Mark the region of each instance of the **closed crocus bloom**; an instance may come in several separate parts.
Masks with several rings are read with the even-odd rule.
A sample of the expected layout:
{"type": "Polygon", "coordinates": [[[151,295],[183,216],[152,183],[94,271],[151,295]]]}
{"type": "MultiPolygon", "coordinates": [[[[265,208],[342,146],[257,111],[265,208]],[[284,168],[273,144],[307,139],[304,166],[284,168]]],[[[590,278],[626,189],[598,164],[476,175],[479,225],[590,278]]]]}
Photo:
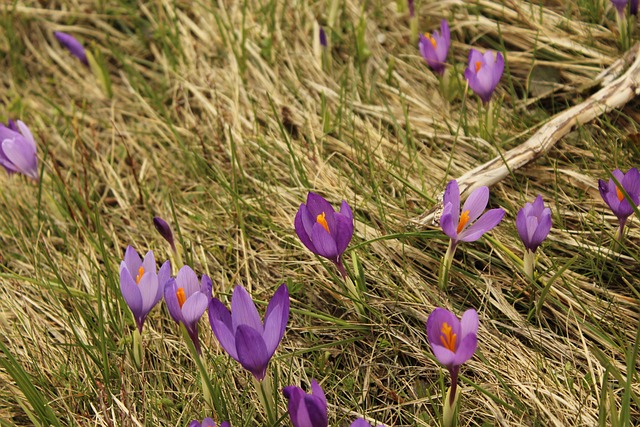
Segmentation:
{"type": "Polygon", "coordinates": [[[436,30],[432,34],[420,35],[419,48],[423,57],[429,66],[436,72],[442,75],[445,70],[445,63],[448,53],[450,45],[450,30],[446,20],[441,21],[440,33],[436,30]]]}
{"type": "Polygon", "coordinates": [[[159,217],[154,217],[153,220],[154,226],[159,233],[170,245],[174,253],[176,252],[176,248],[173,235],[171,228],[167,222],[163,219],[159,217]]]}
{"type": "Polygon", "coordinates": [[[149,250],[142,261],[135,248],[128,246],[126,250],[124,260],[120,265],[120,284],[122,295],[133,314],[139,331],[142,332],[144,322],[148,314],[155,305],[162,299],[164,287],[170,277],[170,264],[167,260],[156,273],[155,259],[153,252],[149,250]]]}
{"type": "Polygon", "coordinates": [[[288,291],[286,285],[282,284],[275,293],[268,305],[263,324],[253,301],[245,289],[241,286],[236,286],[232,295],[231,312],[217,299],[213,298],[209,304],[208,316],[211,327],[220,344],[226,352],[252,374],[259,382],[265,377],[267,366],[275,351],[283,337],[288,320],[290,304],[288,291]]]}
{"type": "Polygon", "coordinates": [[[227,421],[220,423],[220,425],[219,426],[216,424],[212,418],[206,417],[208,418],[204,418],[202,422],[200,422],[197,420],[192,420],[188,426],[189,427],[230,427],[230,425],[227,421]]]}
{"type": "Polygon", "coordinates": [[[73,55],[86,65],[88,65],[88,62],[85,50],[82,44],[75,38],[69,34],[62,32],[54,32],[54,35],[59,42],[73,55]]]}
{"type": "Polygon", "coordinates": [[[38,181],[38,169],[37,150],[35,141],[28,127],[21,121],[14,122],[9,120],[8,127],[0,123],[0,164],[6,169],[9,174],[16,173],[20,173],[38,181]]]}
{"type": "Polygon", "coordinates": [[[326,258],[334,262],[343,276],[347,276],[341,258],[351,240],[354,231],[353,214],[347,202],[343,201],[339,212],[335,212],[334,208],[322,197],[311,192],[307,195],[307,204],[301,204],[294,221],[295,231],[304,245],[315,254],[326,258]]]}
{"type": "Polygon", "coordinates": [[[444,192],[443,201],[444,206],[440,222],[443,232],[450,237],[454,245],[460,242],[472,242],[477,240],[485,233],[497,225],[502,219],[505,213],[503,209],[499,208],[490,210],[485,213],[484,211],[487,205],[489,197],[489,189],[485,186],[478,188],[471,193],[460,211],[460,191],[456,180],[452,180],[448,184],[444,192]]]}
{"type": "Polygon", "coordinates": [[[484,55],[472,48],[469,55],[469,64],[464,74],[467,81],[472,90],[481,98],[484,103],[488,103],[496,87],[500,80],[504,70],[504,59],[502,54],[491,51],[487,51],[484,55]]]}
{"type": "Polygon", "coordinates": [[[323,390],[313,378],[311,384],[312,394],[306,394],[300,387],[294,386],[288,386],[283,389],[283,394],[288,401],[288,411],[293,427],[328,427],[327,402],[323,390]]]}
{"type": "MultiPolygon", "coordinates": [[[[368,422],[363,418],[359,418],[351,423],[350,427],[372,427],[370,423],[368,422]]],[[[379,425],[376,427],[386,427],[383,425],[379,425]]]]}
{"type": "Polygon", "coordinates": [[[624,194],[612,179],[607,181],[599,180],[599,191],[604,201],[618,218],[620,224],[618,233],[618,237],[622,237],[623,228],[628,218],[634,211],[634,207],[640,203],[640,173],[637,168],[632,168],[626,174],[616,168],[612,174],[628,195],[633,203],[633,205],[625,198],[624,194]]]}
{"type": "Polygon", "coordinates": [[[199,284],[197,274],[190,267],[185,265],[179,271],[175,279],[170,279],[165,287],[164,294],[165,299],[170,314],[175,321],[184,325],[198,353],[201,354],[200,345],[198,335],[198,322],[204,313],[212,297],[212,281],[207,275],[203,275],[199,284]]]}
{"type": "Polygon", "coordinates": [[[550,209],[544,207],[544,203],[541,195],[538,195],[533,203],[526,203],[524,207],[520,209],[516,217],[516,225],[519,235],[523,242],[526,249],[531,252],[535,252],[542,242],[547,236],[552,226],[551,213],[550,209]]]}

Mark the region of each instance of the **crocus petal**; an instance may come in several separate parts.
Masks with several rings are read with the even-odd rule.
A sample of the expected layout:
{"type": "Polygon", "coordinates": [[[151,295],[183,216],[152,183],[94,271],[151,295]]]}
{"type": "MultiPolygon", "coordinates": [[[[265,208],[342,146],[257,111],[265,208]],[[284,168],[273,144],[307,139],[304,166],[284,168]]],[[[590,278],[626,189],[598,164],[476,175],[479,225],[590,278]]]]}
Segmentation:
{"type": "Polygon", "coordinates": [[[223,422],[222,421],[219,427],[231,427],[230,423],[226,421],[223,422]]]}
{"type": "Polygon", "coordinates": [[[430,345],[441,345],[441,329],[443,324],[446,323],[452,328],[452,332],[458,334],[460,326],[460,322],[456,316],[451,312],[443,308],[437,307],[430,315],[427,320],[426,325],[427,334],[430,345]]]}
{"type": "Polygon", "coordinates": [[[167,283],[171,277],[171,265],[169,259],[162,264],[162,265],[158,271],[157,277],[158,283],[157,295],[156,298],[157,298],[156,302],[163,298],[164,292],[164,288],[167,283]]]}
{"type": "Polygon", "coordinates": [[[640,172],[635,168],[631,168],[627,173],[622,180],[621,183],[629,196],[636,204],[639,202],[640,190],[640,172]]]}
{"type": "Polygon", "coordinates": [[[325,228],[320,224],[316,223],[313,228],[312,235],[312,239],[316,248],[318,254],[329,259],[334,260],[336,259],[338,254],[337,249],[336,243],[334,239],[331,234],[327,232],[325,228]]]}
{"type": "Polygon", "coordinates": [[[24,141],[24,139],[20,140],[16,139],[7,139],[2,142],[2,150],[11,163],[23,174],[35,179],[38,179],[37,166],[37,157],[35,152],[24,141]]]}
{"type": "MultiPolygon", "coordinates": [[[[452,217],[452,222],[457,226],[459,221],[460,209],[460,192],[458,184],[456,180],[451,180],[447,185],[444,192],[443,199],[443,205],[446,209],[447,204],[451,204],[451,209],[450,213],[452,217]]],[[[444,217],[444,210],[443,215],[444,217]]]]}
{"type": "Polygon", "coordinates": [[[361,418],[359,418],[351,423],[350,427],[371,427],[371,426],[365,419],[361,418]]]}
{"type": "Polygon", "coordinates": [[[311,427],[328,427],[328,418],[327,414],[326,403],[324,404],[315,397],[317,396],[305,395],[304,398],[304,404],[311,427]]]}
{"type": "Polygon", "coordinates": [[[82,62],[86,65],[88,65],[88,62],[85,50],[82,44],[76,39],[72,36],[66,33],[62,32],[54,32],[55,36],[62,45],[69,50],[70,53],[76,57],[82,62]]]}
{"type": "Polygon", "coordinates": [[[478,329],[479,325],[479,321],[477,312],[473,309],[469,309],[464,312],[460,321],[460,336],[463,337],[467,335],[472,333],[477,334],[478,329]]]}
{"type": "Polygon", "coordinates": [[[306,221],[308,224],[308,231],[303,218],[307,217],[303,211],[307,210],[306,206],[302,205],[295,216],[294,225],[296,233],[303,244],[312,252],[317,254],[315,247],[310,237],[313,225],[312,221],[306,221]]]}
{"type": "Polygon", "coordinates": [[[457,221],[454,221],[453,206],[450,202],[444,208],[440,220],[440,224],[443,231],[446,235],[452,239],[457,240],[458,235],[457,232],[457,221]]]}
{"type": "Polygon", "coordinates": [[[176,294],[178,287],[175,279],[170,279],[165,286],[164,295],[168,310],[171,316],[177,323],[184,322],[181,308],[176,294]]]}
{"type": "Polygon", "coordinates": [[[235,340],[235,336],[232,324],[231,314],[227,308],[216,298],[212,298],[208,307],[208,314],[209,322],[213,332],[223,349],[234,359],[238,361],[235,340]]]}
{"type": "Polygon", "coordinates": [[[143,312],[147,312],[151,310],[156,303],[157,287],[158,289],[157,279],[157,275],[154,271],[150,271],[142,276],[138,284],[138,288],[140,292],[142,299],[142,308],[143,312]]]}
{"type": "Polygon", "coordinates": [[[504,210],[500,208],[496,209],[492,209],[488,211],[473,224],[459,234],[458,239],[465,242],[472,242],[478,240],[482,235],[496,226],[501,221],[505,214],[504,210]]]}
{"type": "Polygon", "coordinates": [[[326,411],[327,405],[327,401],[323,390],[315,379],[312,379],[311,384],[311,389],[313,396],[318,398],[323,405],[323,406],[326,411]]]}
{"type": "Polygon", "coordinates": [[[201,423],[197,420],[193,420],[189,423],[188,427],[201,427],[201,423]]]}
{"type": "Polygon", "coordinates": [[[178,272],[175,280],[179,288],[183,288],[185,295],[187,298],[196,292],[200,291],[200,284],[197,275],[190,266],[184,265],[178,272]]]}
{"type": "Polygon", "coordinates": [[[136,318],[141,314],[143,305],[143,300],[137,285],[122,262],[120,269],[120,284],[121,292],[125,301],[136,318]]]}
{"type": "Polygon", "coordinates": [[[241,286],[235,286],[232,297],[231,308],[233,328],[236,331],[239,325],[246,325],[257,331],[263,332],[263,325],[254,303],[247,291],[241,286]]]}
{"type": "Polygon", "coordinates": [[[467,361],[472,357],[475,352],[477,348],[477,334],[472,333],[463,337],[459,345],[454,358],[453,365],[457,366],[462,364],[467,361]]]}
{"type": "Polygon", "coordinates": [[[235,335],[236,347],[239,361],[243,367],[253,374],[256,379],[261,380],[265,377],[266,368],[270,358],[267,348],[260,332],[246,325],[239,325],[235,335]]]}
{"type": "Polygon", "coordinates": [[[211,418],[208,417],[203,419],[201,427],[216,427],[214,420],[211,418]]]}
{"type": "Polygon", "coordinates": [[[469,211],[469,220],[467,224],[470,224],[482,214],[486,207],[489,199],[489,189],[485,185],[474,190],[469,196],[466,200],[462,208],[462,212],[469,211]]]}
{"type": "Polygon", "coordinates": [[[152,270],[155,274],[156,268],[156,264],[154,255],[152,251],[148,251],[144,258],[142,262],[142,266],[144,269],[144,273],[151,272],[152,270]]]}
{"type": "Polygon", "coordinates": [[[353,221],[353,214],[352,210],[350,206],[347,202],[343,200],[341,206],[339,214],[343,215],[353,221]]]}
{"type": "Polygon", "coordinates": [[[547,208],[543,212],[539,221],[536,229],[531,238],[532,249],[530,250],[535,250],[542,242],[546,238],[549,233],[552,226],[552,222],[550,210],[551,209],[547,208]]]}
{"type": "Polygon", "coordinates": [[[265,316],[264,327],[264,334],[263,336],[265,343],[270,358],[272,356],[284,335],[289,316],[290,302],[288,290],[285,284],[282,284],[269,302],[265,316]]]}
{"type": "Polygon", "coordinates": [[[187,326],[196,324],[203,314],[206,309],[208,305],[208,299],[205,295],[200,292],[196,292],[187,298],[182,307],[182,311],[183,323],[187,326]]]}
{"type": "Polygon", "coordinates": [[[288,411],[291,420],[295,427],[297,427],[298,414],[299,408],[300,410],[302,400],[305,394],[303,390],[296,386],[288,386],[283,388],[282,392],[285,397],[288,401],[288,411]]]}
{"type": "Polygon", "coordinates": [[[309,192],[307,197],[307,201],[306,206],[309,211],[310,215],[314,218],[323,213],[328,216],[330,214],[332,215],[335,211],[331,204],[321,196],[313,192],[309,192]]]}
{"type": "Polygon", "coordinates": [[[204,274],[203,273],[201,280],[200,289],[200,293],[201,293],[206,296],[208,301],[212,298],[212,281],[208,275],[204,274]]]}
{"type": "Polygon", "coordinates": [[[128,246],[125,252],[124,261],[129,271],[132,275],[136,275],[139,269],[142,264],[142,261],[136,250],[132,246],[128,246]]]}
{"type": "Polygon", "coordinates": [[[17,127],[20,131],[20,132],[26,141],[30,146],[35,154],[36,150],[37,152],[37,147],[33,136],[26,124],[20,120],[18,120],[17,123],[17,127]]]}
{"type": "Polygon", "coordinates": [[[440,363],[444,366],[449,367],[453,365],[455,361],[456,354],[448,349],[440,345],[432,345],[431,347],[434,354],[439,363],[440,363]]]}
{"type": "Polygon", "coordinates": [[[335,216],[336,222],[334,236],[335,236],[336,252],[340,254],[344,253],[350,242],[352,238],[354,230],[353,219],[352,217],[349,217],[340,213],[336,213],[335,216]]]}

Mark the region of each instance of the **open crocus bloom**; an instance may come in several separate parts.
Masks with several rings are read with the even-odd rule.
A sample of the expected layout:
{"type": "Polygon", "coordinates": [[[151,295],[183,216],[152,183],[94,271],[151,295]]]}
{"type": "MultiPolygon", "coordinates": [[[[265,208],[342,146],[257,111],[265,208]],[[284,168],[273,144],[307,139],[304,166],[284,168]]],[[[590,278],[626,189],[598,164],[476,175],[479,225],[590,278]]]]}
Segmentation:
{"type": "Polygon", "coordinates": [[[311,385],[312,393],[307,395],[300,387],[294,386],[288,386],[283,389],[283,394],[288,400],[288,410],[291,422],[294,427],[328,427],[327,402],[323,390],[316,381],[312,379],[311,385]]]}
{"type": "Polygon", "coordinates": [[[489,190],[487,186],[480,187],[471,193],[460,211],[460,191],[456,180],[451,180],[447,186],[443,198],[443,203],[444,207],[440,221],[443,232],[452,239],[454,245],[461,241],[466,242],[472,242],[477,240],[485,233],[497,225],[502,219],[505,213],[503,209],[499,208],[490,210],[482,215],[487,205],[489,197],[489,190]]]}
{"type": "Polygon", "coordinates": [[[183,323],[193,342],[198,354],[201,353],[198,335],[198,322],[204,313],[212,297],[212,281],[207,275],[203,275],[200,284],[196,274],[189,266],[185,265],[179,271],[175,279],[170,279],[164,290],[164,295],[170,315],[178,323],[183,323]]]}
{"type": "MultiPolygon", "coordinates": [[[[620,221],[625,221],[634,211],[633,207],[625,197],[621,189],[617,187],[613,179],[609,179],[609,181],[599,180],[599,191],[603,199],[620,221]]],[[[626,174],[618,169],[614,170],[612,174],[627,193],[636,207],[640,202],[640,173],[637,168],[632,168],[626,174]]]]}
{"type": "Polygon", "coordinates": [[[263,325],[252,298],[242,286],[236,286],[232,295],[231,312],[217,299],[213,298],[209,304],[208,316],[211,327],[216,337],[225,351],[245,368],[252,373],[257,380],[261,380],[265,377],[267,366],[270,360],[283,337],[288,320],[290,303],[288,291],[286,285],[282,284],[275,293],[268,305],[263,325]]]}
{"type": "Polygon", "coordinates": [[[294,221],[295,231],[304,245],[314,253],[330,260],[336,264],[344,276],[346,275],[341,258],[351,240],[354,231],[353,214],[347,202],[343,201],[339,212],[335,212],[334,208],[322,197],[309,191],[306,204],[301,204],[294,221]]]}
{"type": "Polygon", "coordinates": [[[450,30],[447,21],[443,19],[441,23],[440,33],[436,30],[432,34],[420,35],[419,48],[422,56],[429,66],[436,72],[440,74],[443,74],[445,70],[445,63],[448,53],[450,45],[450,30]]]}
{"type": "Polygon", "coordinates": [[[519,210],[516,219],[516,224],[519,235],[523,242],[526,249],[534,253],[547,236],[552,226],[551,213],[550,209],[544,207],[544,203],[541,195],[538,195],[533,203],[526,203],[524,207],[519,210]]]}
{"type": "Polygon", "coordinates": [[[461,321],[451,312],[443,308],[436,308],[429,317],[426,323],[427,334],[429,343],[437,360],[450,371],[456,370],[462,364],[471,358],[475,352],[477,347],[478,316],[476,310],[470,309],[464,312],[461,321]]]}
{"type": "Polygon", "coordinates": [[[6,169],[9,174],[16,173],[20,173],[34,179],[38,179],[38,171],[37,150],[35,141],[28,127],[21,121],[14,122],[10,119],[7,127],[0,123],[0,164],[6,169]]]}
{"type": "Polygon", "coordinates": [[[500,80],[504,70],[504,58],[500,52],[496,53],[492,51],[487,51],[484,55],[475,49],[471,49],[469,57],[469,64],[464,74],[467,81],[472,90],[481,98],[484,103],[488,103],[496,87],[500,80]]]}
{"type": "Polygon", "coordinates": [[[120,265],[120,284],[122,295],[133,314],[139,331],[142,332],[144,322],[148,314],[155,305],[162,299],[164,286],[170,277],[170,262],[166,261],[156,274],[156,265],[153,252],[149,250],[142,261],[136,251],[132,246],[128,246],[126,250],[124,259],[120,265]]]}

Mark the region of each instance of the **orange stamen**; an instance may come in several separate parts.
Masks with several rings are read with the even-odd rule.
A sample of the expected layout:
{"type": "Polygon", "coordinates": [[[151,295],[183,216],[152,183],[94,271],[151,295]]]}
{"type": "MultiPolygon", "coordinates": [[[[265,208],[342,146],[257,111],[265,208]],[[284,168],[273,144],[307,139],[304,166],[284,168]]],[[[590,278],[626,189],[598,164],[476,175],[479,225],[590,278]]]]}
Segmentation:
{"type": "Polygon", "coordinates": [[[317,215],[316,221],[325,228],[325,229],[329,234],[330,232],[330,230],[328,224],[326,220],[326,216],[324,212],[320,213],[322,214],[317,215]]]}
{"type": "Polygon", "coordinates": [[[617,197],[620,202],[624,200],[624,195],[620,189],[620,188],[616,186],[616,191],[617,197]]]}
{"type": "Polygon", "coordinates": [[[449,323],[444,322],[441,327],[441,332],[442,334],[440,338],[443,346],[449,350],[455,353],[457,337],[458,334],[452,333],[452,328],[447,324],[449,323]]]}
{"type": "Polygon", "coordinates": [[[143,276],[145,271],[143,266],[142,266],[140,267],[139,268],[138,273],[135,280],[136,280],[136,284],[139,284],[140,281],[143,276]]]}
{"type": "Polygon", "coordinates": [[[460,217],[459,222],[457,229],[457,233],[460,233],[464,227],[465,227],[469,220],[470,219],[469,214],[469,210],[466,210],[462,212],[460,217]]]}
{"type": "Polygon", "coordinates": [[[437,49],[437,44],[436,40],[430,35],[428,34],[424,35],[427,37],[435,49],[436,47],[437,49]]]}
{"type": "Polygon", "coordinates": [[[479,61],[478,60],[475,64],[475,69],[476,73],[481,69],[482,65],[483,64],[479,61]]]}
{"type": "Polygon", "coordinates": [[[185,303],[186,299],[185,293],[183,288],[178,288],[178,290],[176,292],[176,296],[178,300],[180,307],[181,309],[184,303],[185,303]]]}

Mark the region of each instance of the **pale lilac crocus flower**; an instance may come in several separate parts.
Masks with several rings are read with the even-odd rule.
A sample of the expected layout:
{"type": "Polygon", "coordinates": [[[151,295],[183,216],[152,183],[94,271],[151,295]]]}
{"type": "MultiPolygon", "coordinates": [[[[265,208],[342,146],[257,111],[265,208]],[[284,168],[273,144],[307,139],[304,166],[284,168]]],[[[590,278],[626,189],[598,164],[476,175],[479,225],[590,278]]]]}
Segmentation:
{"type": "Polygon", "coordinates": [[[182,323],[185,327],[199,355],[201,354],[200,344],[198,334],[198,322],[204,313],[212,297],[212,281],[207,275],[203,274],[199,284],[197,274],[188,266],[186,265],[179,270],[175,279],[170,279],[164,289],[164,295],[170,315],[178,323],[182,323]]]}
{"type": "Polygon", "coordinates": [[[227,427],[231,427],[230,426],[229,422],[222,422],[217,426],[215,422],[212,418],[208,417],[204,418],[202,422],[197,421],[199,420],[194,420],[189,423],[188,427],[227,427]]]}
{"type": "Polygon", "coordinates": [[[37,147],[33,136],[28,127],[20,120],[16,122],[9,120],[7,126],[0,124],[0,164],[6,169],[9,174],[20,173],[36,180],[39,180],[38,171],[37,147]]]}
{"type": "Polygon", "coordinates": [[[162,299],[164,286],[170,277],[171,269],[170,262],[166,261],[157,272],[155,259],[152,251],[148,251],[143,261],[132,246],[128,246],[125,253],[124,259],[120,265],[120,286],[123,297],[132,312],[139,332],[141,333],[143,328],[144,322],[148,314],[155,305],[162,299]]]}
{"type": "Polygon", "coordinates": [[[542,196],[539,194],[533,203],[526,203],[524,207],[520,209],[516,217],[516,226],[520,237],[525,247],[524,262],[525,273],[532,278],[535,264],[535,253],[537,249],[549,233],[552,225],[551,212],[549,208],[545,208],[542,196]]]}
{"type": "Polygon", "coordinates": [[[499,52],[487,51],[484,55],[475,49],[471,49],[469,56],[469,63],[464,75],[470,87],[481,99],[485,104],[489,102],[494,91],[502,76],[504,69],[504,56],[499,52]]]}
{"type": "Polygon", "coordinates": [[[445,63],[450,46],[450,30],[447,21],[443,19],[441,22],[440,31],[434,31],[432,35],[426,34],[420,34],[419,48],[422,56],[427,63],[433,70],[443,76],[445,69],[445,63]]]}
{"type": "Polygon", "coordinates": [[[231,312],[217,298],[213,298],[209,304],[208,314],[210,325],[221,346],[231,357],[237,361],[259,381],[264,379],[268,364],[282,339],[288,322],[290,304],[288,291],[286,285],[282,284],[275,293],[268,305],[263,324],[253,301],[247,291],[241,286],[236,286],[233,293],[231,303],[231,312]]]}
{"type": "Polygon", "coordinates": [[[312,394],[306,394],[300,387],[294,386],[288,386],[283,389],[283,393],[288,402],[288,411],[293,427],[328,427],[328,422],[327,403],[325,395],[319,384],[312,378],[311,386],[312,394]]]}
{"type": "Polygon", "coordinates": [[[635,168],[631,168],[626,174],[616,168],[612,174],[628,195],[633,205],[627,199],[621,190],[612,179],[605,181],[600,178],[598,187],[602,198],[619,220],[619,228],[617,234],[617,239],[622,239],[623,235],[623,230],[629,216],[634,213],[634,206],[638,206],[640,202],[640,172],[635,168]]]}
{"type": "Polygon", "coordinates": [[[79,59],[82,63],[88,66],[89,65],[86,53],[83,45],[74,37],[69,34],[62,32],[54,32],[54,35],[59,42],[74,56],[79,59]]]}
{"type": "Polygon", "coordinates": [[[451,387],[448,394],[449,399],[445,404],[445,420],[444,425],[450,425],[457,399],[457,380],[460,366],[474,355],[477,348],[478,316],[476,310],[470,309],[464,312],[460,321],[454,313],[442,308],[436,308],[430,315],[426,323],[426,328],[428,340],[436,359],[449,371],[451,379],[451,387]]]}

